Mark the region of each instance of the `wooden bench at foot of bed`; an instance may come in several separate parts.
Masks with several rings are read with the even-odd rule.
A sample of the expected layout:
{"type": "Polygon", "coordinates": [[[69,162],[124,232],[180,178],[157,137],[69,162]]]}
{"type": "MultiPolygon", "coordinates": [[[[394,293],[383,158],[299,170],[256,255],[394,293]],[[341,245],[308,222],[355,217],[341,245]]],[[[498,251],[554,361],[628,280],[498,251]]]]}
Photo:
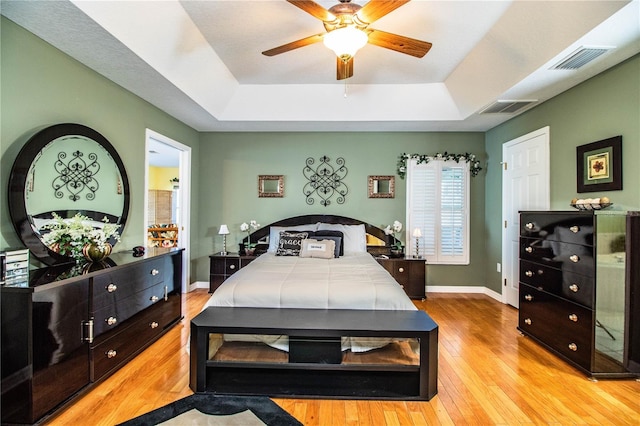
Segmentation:
{"type": "Polygon", "coordinates": [[[424,311],[289,309],[226,307],[208,307],[191,321],[190,360],[190,387],[195,392],[224,393],[278,396],[293,396],[417,400],[430,400],[437,392],[438,326],[424,311]],[[320,362],[294,362],[284,363],[262,362],[221,362],[207,359],[210,333],[284,335],[301,340],[326,339],[330,342],[343,336],[358,337],[413,338],[419,340],[419,365],[377,364],[348,364],[320,362]]]}

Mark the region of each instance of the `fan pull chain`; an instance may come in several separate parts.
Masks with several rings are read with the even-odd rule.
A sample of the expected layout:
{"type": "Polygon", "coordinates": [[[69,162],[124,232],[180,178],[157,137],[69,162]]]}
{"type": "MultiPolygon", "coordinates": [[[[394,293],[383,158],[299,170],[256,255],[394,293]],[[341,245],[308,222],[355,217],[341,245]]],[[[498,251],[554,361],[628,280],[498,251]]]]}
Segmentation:
{"type": "Polygon", "coordinates": [[[344,98],[347,98],[347,82],[348,78],[346,78],[347,74],[347,61],[343,61],[344,71],[344,77],[345,75],[344,82],[344,98]]]}

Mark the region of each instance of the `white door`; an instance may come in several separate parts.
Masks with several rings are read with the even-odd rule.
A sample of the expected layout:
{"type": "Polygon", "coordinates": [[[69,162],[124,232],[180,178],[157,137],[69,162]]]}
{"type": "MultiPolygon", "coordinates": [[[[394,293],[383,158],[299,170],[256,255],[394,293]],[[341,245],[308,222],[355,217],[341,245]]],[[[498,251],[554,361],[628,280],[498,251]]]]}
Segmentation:
{"type": "Polygon", "coordinates": [[[549,127],[546,127],[503,144],[503,189],[502,194],[503,216],[502,255],[503,303],[507,303],[517,308],[519,304],[519,235],[520,231],[519,210],[548,210],[550,206],[549,145],[549,127]]]}

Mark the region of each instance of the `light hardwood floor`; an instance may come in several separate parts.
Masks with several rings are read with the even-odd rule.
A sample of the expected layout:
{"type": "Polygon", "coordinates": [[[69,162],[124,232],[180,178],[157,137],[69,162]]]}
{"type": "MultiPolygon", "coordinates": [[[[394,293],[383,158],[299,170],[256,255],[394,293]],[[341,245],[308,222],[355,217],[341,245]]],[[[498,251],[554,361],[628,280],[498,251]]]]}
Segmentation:
{"type": "MultiPolygon", "coordinates": [[[[640,382],[633,380],[600,380],[594,383],[581,373],[516,331],[517,311],[484,295],[430,294],[425,302],[415,301],[416,306],[428,312],[439,325],[439,364],[438,395],[428,402],[295,399],[273,399],[277,403],[305,425],[534,425],[640,425],[640,382]]],[[[186,319],[132,361],[48,423],[52,425],[114,425],[191,394],[188,384],[189,364],[186,351],[189,319],[197,314],[209,296],[204,289],[184,295],[183,306],[186,319]]]]}

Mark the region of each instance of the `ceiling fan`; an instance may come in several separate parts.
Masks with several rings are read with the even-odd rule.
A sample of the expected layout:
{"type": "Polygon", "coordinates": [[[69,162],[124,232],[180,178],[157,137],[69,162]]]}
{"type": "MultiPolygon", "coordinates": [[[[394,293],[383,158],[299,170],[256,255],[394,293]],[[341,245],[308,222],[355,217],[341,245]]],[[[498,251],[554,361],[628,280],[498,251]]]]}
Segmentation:
{"type": "Polygon", "coordinates": [[[307,0],[286,0],[290,3],[322,21],[327,32],[313,35],[261,52],[267,56],[273,56],[315,43],[323,40],[326,46],[335,51],[337,56],[337,79],[342,80],[353,76],[353,69],[354,55],[358,49],[368,43],[419,58],[423,57],[431,48],[431,43],[407,37],[370,28],[369,25],[411,0],[372,0],[363,6],[353,3],[349,0],[339,0],[340,2],[327,10],[316,2],[307,0]]]}

